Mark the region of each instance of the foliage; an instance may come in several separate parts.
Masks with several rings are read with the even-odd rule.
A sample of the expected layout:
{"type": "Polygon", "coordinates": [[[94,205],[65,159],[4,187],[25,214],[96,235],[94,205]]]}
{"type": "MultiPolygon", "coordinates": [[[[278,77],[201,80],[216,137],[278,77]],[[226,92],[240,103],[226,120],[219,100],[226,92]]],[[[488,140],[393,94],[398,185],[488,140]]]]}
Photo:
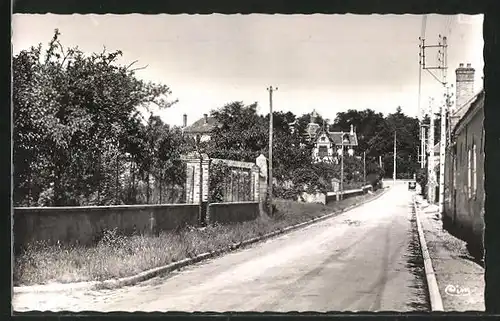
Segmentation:
{"type": "Polygon", "coordinates": [[[213,130],[212,137],[207,148],[210,157],[242,161],[255,162],[255,160],[261,153],[265,154],[267,149],[268,142],[267,127],[262,117],[257,114],[257,103],[246,106],[241,102],[232,102],[219,109],[212,111],[212,115],[216,120],[219,125],[213,130]]]}
{"type": "MultiPolygon", "coordinates": [[[[131,64],[127,66],[118,65],[115,61],[123,54],[119,51],[94,53],[87,56],[77,48],[64,48],[59,41],[60,33],[56,31],[46,50],[41,45],[22,51],[13,58],[14,154],[14,201],[16,206],[37,205],[86,205],[156,203],[180,197],[179,188],[183,185],[185,172],[180,155],[198,149],[208,153],[210,157],[252,162],[261,154],[267,155],[269,146],[269,115],[262,116],[257,113],[257,103],[246,105],[241,102],[231,102],[211,112],[217,123],[210,141],[197,144],[192,140],[184,138],[180,129],[163,123],[158,116],[142,117],[140,109],[148,110],[153,103],[163,109],[172,106],[176,101],[170,100],[171,92],[167,86],[145,82],[137,78],[131,64]]],[[[320,126],[324,124],[331,130],[349,131],[352,124],[356,129],[359,143],[357,154],[366,151],[366,174],[373,181],[386,174],[392,174],[393,154],[393,133],[397,132],[397,155],[398,177],[412,176],[418,168],[419,120],[408,116],[399,108],[387,117],[368,109],[362,111],[350,110],[338,113],[332,124],[320,115],[315,120],[320,126]],[[378,166],[378,157],[383,159],[383,169],[378,166]]],[[[313,144],[307,140],[306,129],[311,119],[309,114],[297,116],[290,112],[273,112],[273,175],[279,186],[292,181],[297,193],[305,182],[308,189],[321,191],[329,189],[332,177],[340,178],[338,164],[314,164],[311,155],[313,144]],[[293,131],[290,123],[295,123],[293,131]]],[[[356,157],[345,157],[345,183],[358,182],[363,179],[363,165],[356,157]]],[[[278,192],[289,197],[289,191],[278,192]]]]}
{"type": "MultiPolygon", "coordinates": [[[[153,169],[159,162],[155,149],[154,134],[149,131],[155,126],[149,123],[145,126],[139,112],[139,108],[149,109],[151,103],[166,109],[176,102],[168,99],[171,93],[167,86],[145,82],[136,78],[134,69],[116,64],[116,60],[122,55],[121,51],[94,53],[88,56],[77,48],[64,48],[59,41],[60,34],[57,29],[45,52],[41,45],[22,51],[13,58],[14,184],[14,201],[17,206],[40,204],[47,205],[84,205],[122,203],[122,188],[126,167],[132,167],[136,172],[130,172],[133,187],[137,186],[136,179],[141,178],[149,188],[149,174],[158,175],[153,169]]],[[[179,164],[174,160],[177,156],[165,156],[175,164],[165,164],[167,172],[179,164]]],[[[172,133],[171,141],[179,141],[179,134],[172,133]]]]}
{"type": "Polygon", "coordinates": [[[426,196],[426,189],[428,181],[428,173],[427,168],[420,168],[422,169],[418,169],[416,176],[416,183],[418,183],[421,187],[421,194],[424,196],[426,196]]]}
{"type": "Polygon", "coordinates": [[[350,131],[350,126],[353,125],[357,134],[358,142],[358,150],[363,151],[367,151],[367,157],[378,157],[377,149],[370,148],[370,139],[376,136],[376,134],[385,126],[385,119],[382,113],[377,113],[369,108],[361,111],[350,109],[345,112],[338,112],[333,124],[330,127],[332,131],[350,131]]]}
{"type": "Polygon", "coordinates": [[[209,202],[214,203],[223,202],[224,198],[224,191],[226,184],[227,178],[230,177],[231,169],[230,167],[223,163],[215,163],[211,165],[210,169],[209,188],[209,202]]]}
{"type": "Polygon", "coordinates": [[[277,186],[273,186],[273,192],[274,196],[281,199],[290,200],[296,200],[298,195],[299,195],[299,191],[297,189],[293,188],[288,188],[281,185],[275,185],[277,186]]]}
{"type": "MultiPolygon", "coordinates": [[[[270,114],[262,117],[257,114],[257,105],[253,104],[246,106],[241,102],[233,102],[217,110],[212,111],[212,115],[220,125],[214,131],[209,145],[206,149],[211,157],[243,161],[254,162],[260,154],[268,155],[269,131],[268,123],[270,114]]],[[[280,183],[292,178],[291,174],[294,170],[312,164],[311,150],[300,148],[301,136],[296,132],[292,132],[289,124],[295,120],[295,116],[291,113],[273,112],[273,175],[280,183]]]]}

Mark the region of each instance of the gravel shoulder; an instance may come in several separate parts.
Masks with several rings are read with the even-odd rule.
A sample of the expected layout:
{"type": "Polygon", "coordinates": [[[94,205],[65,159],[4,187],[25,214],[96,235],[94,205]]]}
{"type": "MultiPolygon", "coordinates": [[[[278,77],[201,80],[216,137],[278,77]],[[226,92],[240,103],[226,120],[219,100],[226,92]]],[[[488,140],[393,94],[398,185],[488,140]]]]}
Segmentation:
{"type": "MultiPolygon", "coordinates": [[[[484,298],[484,268],[478,264],[474,262],[472,257],[468,254],[465,242],[453,236],[443,229],[441,220],[437,218],[436,212],[423,203],[419,205],[419,215],[436,277],[443,304],[444,310],[461,312],[470,311],[485,311],[484,298]]],[[[419,196],[416,201],[421,200],[419,196]]]]}

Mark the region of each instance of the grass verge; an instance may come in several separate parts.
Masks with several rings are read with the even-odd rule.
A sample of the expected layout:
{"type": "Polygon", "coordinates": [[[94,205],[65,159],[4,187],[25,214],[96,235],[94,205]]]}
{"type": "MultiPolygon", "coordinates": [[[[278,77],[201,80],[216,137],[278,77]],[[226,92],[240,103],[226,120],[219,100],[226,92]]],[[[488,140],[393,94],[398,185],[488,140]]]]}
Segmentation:
{"type": "Polygon", "coordinates": [[[373,194],[367,194],[346,199],[326,205],[301,203],[284,200],[275,200],[277,211],[272,218],[260,218],[254,221],[228,225],[216,225],[203,228],[189,228],[174,232],[165,232],[157,236],[145,235],[125,236],[117,234],[115,230],[107,231],[100,242],[95,247],[84,247],[57,245],[32,244],[15,259],[14,270],[14,286],[54,283],[63,283],[87,281],[101,281],[109,279],[131,276],[150,269],[162,266],[207,252],[228,248],[232,244],[240,242],[300,223],[327,214],[344,209],[349,206],[369,199],[383,191],[379,190],[373,194]]]}

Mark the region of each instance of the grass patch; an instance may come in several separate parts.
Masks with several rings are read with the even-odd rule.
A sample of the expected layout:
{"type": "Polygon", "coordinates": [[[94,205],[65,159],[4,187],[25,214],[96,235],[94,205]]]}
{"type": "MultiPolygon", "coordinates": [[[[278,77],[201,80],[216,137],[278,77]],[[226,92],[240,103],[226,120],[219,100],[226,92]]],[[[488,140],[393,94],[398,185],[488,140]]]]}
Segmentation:
{"type": "Polygon", "coordinates": [[[277,212],[270,218],[260,218],[254,221],[228,225],[215,225],[202,228],[196,228],[190,227],[183,230],[162,233],[158,236],[144,235],[125,236],[118,234],[115,230],[107,231],[99,243],[93,247],[54,245],[39,243],[29,245],[26,250],[15,258],[14,273],[14,286],[53,283],[51,282],[64,283],[86,281],[100,281],[134,275],[143,271],[195,256],[206,252],[229,248],[230,244],[238,243],[259,236],[330,213],[341,210],[358,202],[372,198],[382,190],[380,190],[371,195],[367,194],[346,199],[326,205],[301,203],[285,200],[275,200],[277,212]]]}

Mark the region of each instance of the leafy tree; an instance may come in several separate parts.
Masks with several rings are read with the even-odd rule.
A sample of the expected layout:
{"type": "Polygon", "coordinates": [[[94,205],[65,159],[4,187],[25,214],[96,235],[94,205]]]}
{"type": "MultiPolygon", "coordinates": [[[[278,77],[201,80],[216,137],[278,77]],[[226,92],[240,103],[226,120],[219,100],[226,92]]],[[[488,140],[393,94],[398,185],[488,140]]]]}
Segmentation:
{"type": "Polygon", "coordinates": [[[266,123],[263,118],[257,114],[257,103],[246,106],[241,102],[232,102],[217,110],[212,111],[212,115],[216,120],[219,125],[215,127],[209,143],[207,147],[207,151],[211,157],[229,159],[241,161],[255,162],[256,157],[261,153],[265,154],[268,148],[268,133],[266,123]]]}
{"type": "Polygon", "coordinates": [[[385,125],[385,120],[382,113],[377,113],[370,109],[359,111],[350,109],[346,112],[338,112],[333,124],[330,127],[332,131],[350,131],[350,126],[353,125],[356,131],[358,139],[358,145],[357,149],[360,151],[367,151],[367,155],[373,157],[378,157],[378,153],[376,149],[370,148],[370,140],[376,136],[385,125]]]}
{"type": "Polygon", "coordinates": [[[41,45],[25,50],[13,57],[14,156],[14,191],[15,203],[19,205],[32,205],[44,194],[43,205],[60,205],[103,204],[117,197],[111,191],[120,167],[116,160],[119,154],[130,153],[138,161],[146,161],[140,154],[146,144],[130,133],[141,133],[138,107],[148,107],[151,103],[163,108],[169,107],[176,102],[168,99],[171,93],[167,86],[144,82],[136,78],[132,64],[128,66],[117,66],[115,60],[122,55],[121,51],[95,53],[87,56],[77,48],[64,48],[59,41],[60,34],[57,30],[44,53],[41,45]]]}

